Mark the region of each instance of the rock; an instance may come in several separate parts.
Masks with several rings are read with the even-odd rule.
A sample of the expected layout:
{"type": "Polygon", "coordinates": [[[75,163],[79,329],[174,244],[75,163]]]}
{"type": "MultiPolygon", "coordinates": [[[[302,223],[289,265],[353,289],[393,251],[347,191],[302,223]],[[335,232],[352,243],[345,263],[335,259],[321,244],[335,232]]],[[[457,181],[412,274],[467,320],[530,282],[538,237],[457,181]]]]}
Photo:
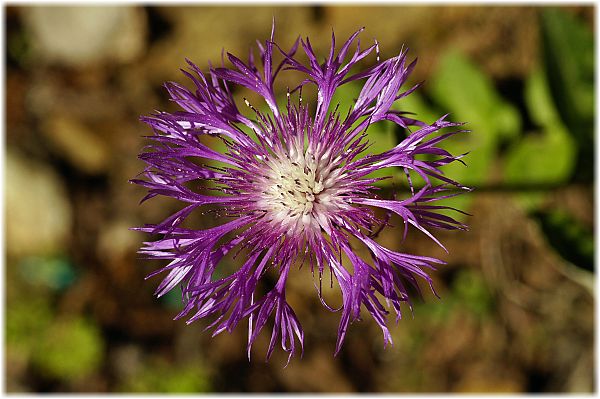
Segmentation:
{"type": "Polygon", "coordinates": [[[129,228],[136,225],[135,221],[120,220],[118,221],[111,221],[105,224],[102,229],[98,241],[98,257],[108,263],[112,260],[125,258],[135,252],[140,243],[141,236],[129,228]]]}
{"type": "Polygon", "coordinates": [[[31,33],[33,50],[41,59],[49,62],[71,66],[82,66],[106,60],[128,63],[138,57],[145,50],[146,24],[146,19],[142,9],[135,7],[115,6],[111,7],[101,6],[94,7],[84,6],[39,6],[35,7],[24,7],[22,11],[26,27],[31,33]]]}
{"type": "Polygon", "coordinates": [[[92,131],[78,120],[63,116],[57,116],[49,118],[43,125],[42,129],[48,138],[50,142],[60,154],[75,166],[84,171],[92,174],[101,172],[105,170],[109,167],[110,159],[109,149],[105,141],[100,138],[99,132],[92,131]]]}
{"type": "Polygon", "coordinates": [[[72,219],[71,210],[62,181],[49,169],[30,160],[14,152],[8,151],[6,155],[6,222],[7,254],[17,256],[52,254],[62,252],[71,228],[72,219]]]}

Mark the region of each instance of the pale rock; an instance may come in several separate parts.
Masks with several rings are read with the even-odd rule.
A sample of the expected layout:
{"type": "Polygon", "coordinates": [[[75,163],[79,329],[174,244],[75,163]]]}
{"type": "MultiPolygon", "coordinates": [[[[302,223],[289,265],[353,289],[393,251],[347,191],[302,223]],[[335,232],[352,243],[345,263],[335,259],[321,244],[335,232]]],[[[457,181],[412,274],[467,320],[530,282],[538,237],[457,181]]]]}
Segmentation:
{"type": "Polygon", "coordinates": [[[88,173],[98,173],[104,171],[109,167],[110,159],[110,151],[107,144],[101,137],[101,132],[94,131],[75,119],[63,116],[55,116],[48,119],[42,126],[42,131],[48,138],[51,144],[58,151],[75,166],[88,173]]]}
{"type": "Polygon", "coordinates": [[[53,254],[62,252],[71,229],[72,217],[70,205],[62,182],[53,171],[14,152],[8,151],[6,157],[5,190],[7,255],[19,256],[53,254]]]}
{"type": "Polygon", "coordinates": [[[35,6],[22,8],[24,22],[32,37],[33,50],[44,60],[69,66],[82,66],[105,60],[121,62],[128,62],[137,58],[145,49],[146,27],[146,20],[143,10],[137,7],[111,6],[35,6]]]}

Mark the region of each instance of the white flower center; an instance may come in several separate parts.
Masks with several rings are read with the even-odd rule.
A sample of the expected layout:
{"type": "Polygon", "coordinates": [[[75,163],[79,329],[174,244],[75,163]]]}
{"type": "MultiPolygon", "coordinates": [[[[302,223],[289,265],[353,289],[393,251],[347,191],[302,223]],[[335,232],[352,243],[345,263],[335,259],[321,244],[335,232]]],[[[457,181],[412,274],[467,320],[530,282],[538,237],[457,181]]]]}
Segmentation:
{"type": "Polygon", "coordinates": [[[329,157],[320,157],[318,161],[311,151],[307,151],[303,154],[299,153],[273,157],[265,162],[268,168],[260,181],[262,196],[258,206],[267,211],[268,215],[273,221],[284,225],[293,231],[305,229],[311,226],[317,229],[323,217],[340,206],[338,197],[340,192],[338,183],[341,171],[329,157]]]}

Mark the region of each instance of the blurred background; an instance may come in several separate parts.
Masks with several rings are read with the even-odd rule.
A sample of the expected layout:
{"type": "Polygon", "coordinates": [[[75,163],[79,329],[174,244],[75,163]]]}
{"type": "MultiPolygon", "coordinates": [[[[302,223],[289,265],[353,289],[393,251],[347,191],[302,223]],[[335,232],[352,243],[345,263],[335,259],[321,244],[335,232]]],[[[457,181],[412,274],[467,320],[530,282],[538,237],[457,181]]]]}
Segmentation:
{"type": "MultiPolygon", "coordinates": [[[[590,392],[594,390],[594,91],[594,7],[299,7],[34,7],[5,8],[6,50],[6,121],[5,184],[6,250],[5,376],[7,392],[590,392]],[[429,293],[392,331],[395,345],[384,350],[380,330],[369,317],[350,327],[342,353],[333,358],[339,314],[328,313],[319,303],[309,273],[292,276],[289,290],[306,333],[304,359],[296,358],[284,369],[285,355],[278,350],[268,364],[263,361],[268,339],[264,334],[254,346],[252,362],[245,357],[246,329],[211,339],[204,320],[185,327],[184,321],[172,321],[180,306],[177,293],[158,300],[151,296],[160,279],[143,280],[158,264],[137,259],[136,251],[146,237],[127,228],[160,221],[178,207],[157,199],[138,206],[145,191],[127,182],[144,168],[137,156],[151,131],[137,120],[140,114],[174,109],[161,85],[167,79],[190,85],[179,71],[187,56],[205,70],[209,60],[219,63],[222,48],[244,58],[255,39],[268,39],[273,15],[277,24],[276,40],[286,49],[298,35],[309,36],[316,50],[325,56],[333,27],[340,41],[363,25],[368,29],[360,36],[365,46],[377,37],[383,58],[396,55],[404,43],[419,60],[411,82],[426,80],[422,89],[397,105],[429,122],[449,111],[453,120],[467,121],[472,132],[446,144],[453,153],[471,151],[464,165],[446,169],[449,176],[477,190],[452,202],[474,216],[466,218],[471,232],[437,234],[450,251],[448,255],[423,235],[414,233],[402,244],[400,228],[386,230],[379,242],[405,252],[434,256],[449,262],[433,274],[441,301],[429,293]]],[[[372,128],[370,140],[388,147],[398,141],[399,132],[372,128]]]]}

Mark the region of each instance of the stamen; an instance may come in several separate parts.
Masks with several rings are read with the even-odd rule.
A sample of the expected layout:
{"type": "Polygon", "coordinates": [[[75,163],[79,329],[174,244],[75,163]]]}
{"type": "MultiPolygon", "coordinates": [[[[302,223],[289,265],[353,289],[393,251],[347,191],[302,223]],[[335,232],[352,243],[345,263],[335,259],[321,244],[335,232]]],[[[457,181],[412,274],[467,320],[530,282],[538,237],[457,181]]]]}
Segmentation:
{"type": "Polygon", "coordinates": [[[338,181],[340,170],[333,165],[328,152],[316,155],[309,150],[291,155],[289,151],[284,154],[277,154],[265,163],[269,169],[260,181],[262,198],[259,202],[259,206],[264,207],[275,222],[282,223],[303,231],[311,231],[319,225],[312,220],[325,220],[328,216],[321,213],[331,211],[337,207],[335,199],[340,198],[337,185],[328,181],[338,181]]]}

